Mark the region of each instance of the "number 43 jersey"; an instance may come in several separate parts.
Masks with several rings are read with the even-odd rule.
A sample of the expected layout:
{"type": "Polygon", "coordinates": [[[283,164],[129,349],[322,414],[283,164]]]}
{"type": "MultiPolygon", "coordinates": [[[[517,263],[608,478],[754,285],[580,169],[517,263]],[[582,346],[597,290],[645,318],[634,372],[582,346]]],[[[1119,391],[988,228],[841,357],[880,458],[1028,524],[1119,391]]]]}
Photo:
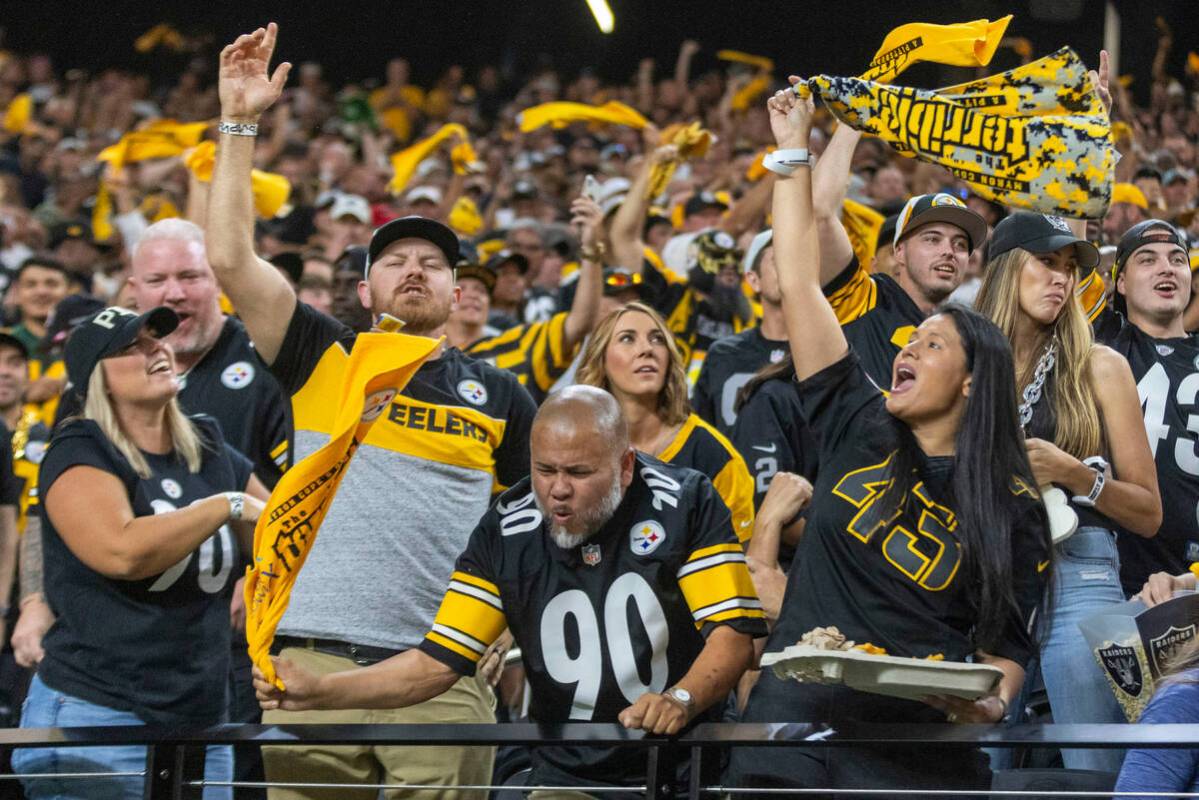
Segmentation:
{"type": "Polygon", "coordinates": [[[1162,524],[1155,538],[1148,539],[1121,531],[1118,541],[1121,564],[1121,581],[1126,594],[1139,592],[1150,574],[1161,571],[1177,574],[1186,572],[1190,563],[1199,560],[1199,450],[1196,443],[1199,433],[1199,335],[1164,339],[1152,338],[1109,307],[1095,322],[1096,339],[1121,353],[1128,361],[1136,381],[1150,447],[1154,455],[1162,504],[1162,524]]]}
{"type": "MultiPolygon", "coordinates": [[[[530,715],[538,722],[611,721],[646,692],[663,692],[684,676],[704,646],[704,636],[721,624],[756,637],[766,635],[766,626],[728,510],[707,477],[691,469],[671,466],[638,454],[632,482],[612,518],[586,543],[567,550],[555,545],[536,503],[528,477],[503,494],[480,522],[458,562],[431,631],[421,645],[422,650],[463,674],[472,674],[485,647],[510,626],[532,687],[530,715]]],[[[620,777],[636,775],[635,751],[614,749],[540,748],[543,759],[560,775],[621,783],[620,777]]]]}

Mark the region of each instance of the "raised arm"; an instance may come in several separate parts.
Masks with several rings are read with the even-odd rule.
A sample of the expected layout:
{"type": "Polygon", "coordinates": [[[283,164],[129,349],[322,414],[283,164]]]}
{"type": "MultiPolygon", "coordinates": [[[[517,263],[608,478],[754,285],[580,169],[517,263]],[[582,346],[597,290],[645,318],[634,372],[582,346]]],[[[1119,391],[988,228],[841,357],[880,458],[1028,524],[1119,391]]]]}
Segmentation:
{"type": "MultiPolygon", "coordinates": [[[[846,353],[848,345],[836,316],[821,291],[819,246],[813,217],[811,169],[800,165],[791,176],[778,179],[775,183],[773,203],[773,245],[783,309],[798,380],[804,380],[840,359],[846,353]]],[[[791,88],[776,93],[768,102],[771,126],[779,149],[805,149],[809,146],[812,106],[811,99],[799,99],[791,88]]],[[[800,80],[791,76],[792,85],[800,80]]]]}
{"type": "Polygon", "coordinates": [[[843,271],[850,262],[854,252],[848,235],[841,221],[842,208],[848,190],[853,154],[862,134],[848,125],[841,124],[834,133],[812,173],[813,204],[820,249],[820,286],[827,285],[843,271]]]}
{"type": "Polygon", "coordinates": [[[677,146],[666,145],[650,150],[647,137],[647,150],[639,171],[625,197],[612,219],[609,236],[612,245],[614,265],[638,272],[642,263],[644,246],[642,232],[650,202],[647,194],[653,167],[677,157],[677,146]]]}
{"type": "MultiPolygon", "coordinates": [[[[253,235],[255,217],[250,180],[256,137],[221,132],[216,163],[209,196],[206,244],[209,260],[221,286],[242,319],[260,355],[269,364],[276,358],[295,307],[295,295],[287,281],[276,268],[255,254],[253,235]]],[[[274,48],[277,28],[273,22],[266,28],[241,36],[220,53],[219,90],[223,123],[256,124],[263,113],[280,97],[291,64],[281,63],[270,77],[267,68],[274,48]]]]}
{"type": "Polygon", "coordinates": [[[596,201],[581,196],[572,203],[572,223],[580,233],[581,254],[576,290],[571,307],[564,323],[564,347],[571,352],[593,329],[598,321],[602,296],[602,257],[597,248],[602,236],[602,212],[596,201]]]}

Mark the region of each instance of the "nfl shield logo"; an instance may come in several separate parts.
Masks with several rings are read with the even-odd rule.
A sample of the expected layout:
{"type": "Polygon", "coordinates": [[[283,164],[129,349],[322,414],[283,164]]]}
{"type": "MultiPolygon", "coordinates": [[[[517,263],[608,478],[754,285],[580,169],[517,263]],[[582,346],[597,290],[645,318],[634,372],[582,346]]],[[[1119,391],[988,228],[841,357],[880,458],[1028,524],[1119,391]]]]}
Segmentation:
{"type": "Polygon", "coordinates": [[[585,565],[590,566],[594,566],[600,563],[602,556],[600,546],[595,544],[587,544],[582,547],[582,558],[585,565]]]}
{"type": "Polygon", "coordinates": [[[1139,661],[1135,650],[1131,647],[1113,644],[1096,651],[1103,666],[1120,690],[1133,697],[1139,696],[1144,685],[1143,677],[1139,661]]]}

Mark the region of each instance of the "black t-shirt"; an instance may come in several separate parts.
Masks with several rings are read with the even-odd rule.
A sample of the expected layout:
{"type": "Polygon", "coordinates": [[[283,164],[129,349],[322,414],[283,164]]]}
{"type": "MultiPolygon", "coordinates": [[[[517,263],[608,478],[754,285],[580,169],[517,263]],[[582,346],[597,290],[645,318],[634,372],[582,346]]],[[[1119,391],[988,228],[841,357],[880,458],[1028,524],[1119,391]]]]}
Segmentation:
{"type": "MultiPolygon", "coordinates": [[[[796,643],[804,633],[819,626],[837,626],[848,638],[884,647],[890,655],[921,658],[940,653],[949,661],[966,661],[977,649],[971,637],[975,617],[974,582],[961,571],[961,545],[953,531],[958,521],[950,503],[953,457],[926,458],[918,481],[899,516],[884,527],[865,530],[871,504],[881,495],[879,483],[897,447],[892,421],[880,393],[851,351],[846,357],[798,385],[807,421],[820,437],[820,473],[815,486],[812,510],[790,574],[779,620],[766,647],[768,653],[796,643]]],[[[1014,610],[994,654],[1024,664],[1033,649],[1026,626],[1040,599],[1049,558],[1039,535],[1045,520],[1036,492],[1014,480],[1012,502],[1019,506],[1017,527],[1012,534],[1013,589],[1020,615],[1014,610]]]]}
{"type": "Polygon", "coordinates": [[[759,328],[755,327],[738,334],[720,339],[713,344],[708,351],[691,396],[692,410],[726,436],[730,436],[737,419],[735,403],[738,392],[761,367],[780,361],[789,351],[789,342],[769,340],[764,337],[759,328]]]}
{"type": "MultiPolygon", "coordinates": [[[[765,623],[728,510],[708,479],[698,472],[638,455],[633,481],[611,520],[585,544],[565,551],[550,539],[527,479],[506,492],[480,522],[458,562],[435,623],[420,648],[462,674],[471,674],[484,649],[507,625],[513,631],[532,688],[530,716],[538,722],[612,721],[646,691],[662,692],[684,676],[704,646],[705,635],[721,624],[755,636],[765,636],[765,623]]],[[[646,765],[643,751],[547,746],[534,751],[536,783],[631,785],[644,780],[646,765]]],[[[718,706],[700,717],[705,720],[719,718],[718,706]]]]}
{"type": "MultiPolygon", "coordinates": [[[[178,400],[188,414],[207,414],[217,420],[227,442],[253,462],[255,475],[272,490],[282,473],[291,464],[290,439],[290,408],[277,381],[256,351],[242,322],[229,316],[215,344],[195,366],[181,377],[178,400]]],[[[82,404],[75,391],[66,391],[58,407],[55,424],[80,413],[82,404]]]]}
{"type": "MultiPolygon", "coordinates": [[[[225,525],[175,566],[155,577],[130,581],[107,578],[80,562],[60,536],[41,506],[45,560],[45,596],[57,619],[44,640],[45,655],[38,672],[48,686],[90,702],[135,713],[148,724],[216,724],[223,719],[230,648],[229,604],[233,585],[242,575],[236,538],[225,525]]],[[[43,499],[61,475],[74,466],[89,466],[115,475],[124,486],[135,517],[171,512],[219,492],[244,489],[251,473],[251,463],[223,441],[218,425],[211,418],[195,417],[195,421],[206,444],[200,471],[194,475],[173,455],[145,454],[152,474],[149,479],[140,478],[92,420],[72,420],[56,428],[41,467],[40,485],[43,499]]]]}
{"type": "Polygon", "coordinates": [[[1117,538],[1121,563],[1121,580],[1126,594],[1139,592],[1150,575],[1156,572],[1185,573],[1192,562],[1199,561],[1199,431],[1199,333],[1180,338],[1158,339],[1151,337],[1109,307],[1095,322],[1096,339],[1126,357],[1136,381],[1150,447],[1154,454],[1163,515],[1162,524],[1155,537],[1149,539],[1121,530],[1117,538]]]}
{"type": "Polygon", "coordinates": [[[921,324],[926,316],[894,279],[887,275],[867,272],[854,256],[845,269],[822,289],[835,312],[849,343],[858,354],[867,373],[880,387],[890,387],[894,358],[906,344],[913,330],[921,324]]]}
{"type": "Polygon", "coordinates": [[[745,460],[755,483],[755,508],[760,510],[771,480],[777,472],[790,472],[801,475],[814,484],[817,478],[819,447],[817,437],[804,419],[794,379],[782,377],[765,381],[759,385],[740,410],[730,439],[745,460]]]}
{"type": "Polygon", "coordinates": [[[13,450],[13,434],[6,426],[0,423],[0,505],[6,505],[19,506],[25,487],[25,480],[17,476],[14,471],[13,450]]]}

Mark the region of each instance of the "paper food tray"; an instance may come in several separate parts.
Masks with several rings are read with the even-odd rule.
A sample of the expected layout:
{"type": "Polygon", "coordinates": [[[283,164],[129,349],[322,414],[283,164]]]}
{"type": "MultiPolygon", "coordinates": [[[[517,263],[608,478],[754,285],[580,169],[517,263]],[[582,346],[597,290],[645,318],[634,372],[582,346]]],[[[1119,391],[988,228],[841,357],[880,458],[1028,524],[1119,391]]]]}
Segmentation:
{"type": "Polygon", "coordinates": [[[913,700],[929,695],[950,695],[969,700],[975,700],[991,693],[1002,677],[1002,671],[989,665],[872,655],[859,650],[841,651],[824,650],[807,645],[793,645],[780,652],[763,654],[761,661],[763,669],[771,666],[779,679],[794,679],[800,682],[842,685],[861,691],[913,700]]]}

